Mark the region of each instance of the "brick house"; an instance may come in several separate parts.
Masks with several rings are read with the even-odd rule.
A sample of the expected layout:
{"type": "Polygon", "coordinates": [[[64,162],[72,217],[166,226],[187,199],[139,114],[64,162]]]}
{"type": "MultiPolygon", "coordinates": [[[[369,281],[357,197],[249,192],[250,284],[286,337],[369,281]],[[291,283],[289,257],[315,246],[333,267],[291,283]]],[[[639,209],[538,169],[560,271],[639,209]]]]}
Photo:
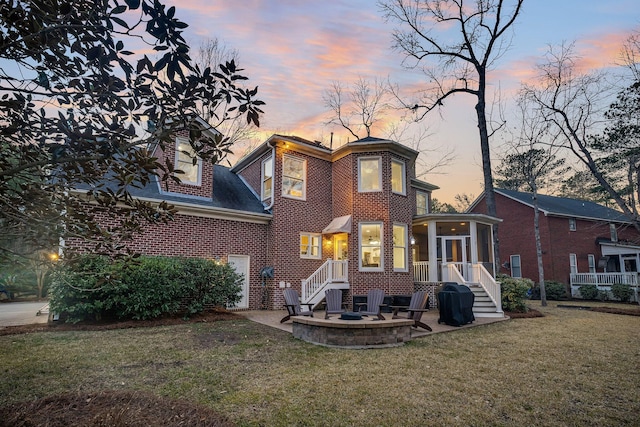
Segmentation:
{"type": "MultiPolygon", "coordinates": [[[[349,143],[334,150],[315,142],[292,136],[273,135],[231,168],[199,162],[194,165],[181,151],[191,149],[186,139],[178,134],[175,146],[154,152],[161,162],[168,158],[184,171],[181,184],[170,182],[167,189],[155,181],[142,189],[132,189],[133,197],[158,202],[165,200],[177,208],[173,222],[150,225],[128,245],[131,249],[146,255],[171,255],[203,257],[232,263],[245,278],[242,299],[237,309],[279,309],[283,307],[282,288],[293,287],[299,291],[304,302],[320,303],[327,288],[342,289],[346,301],[373,288],[383,289],[387,295],[410,294],[417,288],[425,288],[432,293],[440,281],[456,280],[447,269],[447,249],[443,263],[440,247],[446,240],[436,242],[436,224],[460,222],[461,218],[429,213],[431,194],[437,187],[415,178],[415,161],[419,152],[392,141],[370,137],[349,143]],[[265,267],[273,267],[272,277],[265,277],[261,273],[265,267]]],[[[468,262],[492,262],[492,245],[485,240],[480,242],[482,249],[478,250],[477,228],[490,237],[491,226],[499,220],[483,215],[466,215],[463,220],[473,224],[474,237],[456,241],[466,246],[453,250],[471,254],[468,262]]],[[[499,298],[492,287],[490,299],[499,301],[492,304],[490,315],[501,315],[499,298]]]]}
{"type": "MultiPolygon", "coordinates": [[[[545,280],[552,280],[571,285],[572,293],[576,296],[577,288],[583,284],[593,284],[607,286],[613,283],[625,283],[637,286],[640,261],[640,234],[621,212],[588,201],[544,195],[538,195],[540,233],[542,246],[545,280]]],[[[534,213],[531,193],[500,189],[495,189],[497,214],[503,221],[498,230],[503,271],[514,277],[527,277],[537,282],[538,275],[534,231],[534,213]]],[[[483,193],[469,208],[469,212],[482,213],[487,211],[483,193]]]]}

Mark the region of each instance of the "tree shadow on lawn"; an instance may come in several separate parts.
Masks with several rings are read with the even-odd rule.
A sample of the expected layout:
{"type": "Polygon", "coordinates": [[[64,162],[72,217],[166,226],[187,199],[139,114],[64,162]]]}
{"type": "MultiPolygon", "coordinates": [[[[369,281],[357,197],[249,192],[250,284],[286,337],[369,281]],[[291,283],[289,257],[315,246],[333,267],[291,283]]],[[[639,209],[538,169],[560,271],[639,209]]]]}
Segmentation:
{"type": "Polygon", "coordinates": [[[45,426],[49,427],[76,426],[108,426],[113,427],[136,426],[177,426],[228,427],[236,425],[224,416],[204,406],[185,401],[155,396],[149,393],[137,391],[102,391],[82,394],[66,394],[47,397],[31,402],[0,407],[0,427],[18,427],[45,426]]]}

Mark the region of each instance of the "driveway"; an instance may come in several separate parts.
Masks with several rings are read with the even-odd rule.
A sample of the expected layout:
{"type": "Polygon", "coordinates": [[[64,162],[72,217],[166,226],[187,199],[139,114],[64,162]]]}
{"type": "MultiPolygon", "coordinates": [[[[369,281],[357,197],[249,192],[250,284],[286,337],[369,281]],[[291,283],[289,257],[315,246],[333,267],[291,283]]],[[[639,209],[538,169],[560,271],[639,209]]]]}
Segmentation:
{"type": "Polygon", "coordinates": [[[40,315],[37,315],[38,311],[44,308],[48,301],[40,301],[38,302],[0,302],[0,327],[23,325],[38,323],[46,323],[48,318],[48,310],[40,315]]]}

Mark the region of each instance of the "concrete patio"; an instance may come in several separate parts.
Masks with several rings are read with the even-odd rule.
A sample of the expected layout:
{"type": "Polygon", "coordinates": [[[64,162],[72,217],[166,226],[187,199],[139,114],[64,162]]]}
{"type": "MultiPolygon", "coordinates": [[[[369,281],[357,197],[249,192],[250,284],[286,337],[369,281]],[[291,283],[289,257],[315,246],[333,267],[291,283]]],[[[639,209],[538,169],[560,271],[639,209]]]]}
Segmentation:
{"type": "MultiPolygon", "coordinates": [[[[464,325],[459,327],[442,324],[438,324],[439,313],[437,309],[433,309],[428,312],[424,313],[421,320],[433,329],[431,332],[420,328],[416,329],[412,328],[411,333],[412,339],[434,334],[438,333],[449,332],[508,320],[508,317],[500,318],[477,318],[473,323],[464,325]]],[[[284,323],[280,323],[281,319],[286,316],[287,310],[276,311],[260,310],[254,310],[252,311],[239,311],[238,314],[243,316],[250,320],[291,333],[293,333],[293,322],[290,320],[284,323]]],[[[324,318],[324,310],[319,310],[314,313],[314,317],[324,318]]],[[[380,322],[382,321],[364,317],[363,321],[380,322]]],[[[383,313],[386,319],[391,319],[392,313],[383,313]]],[[[339,315],[335,315],[331,318],[339,318],[339,315]]]]}

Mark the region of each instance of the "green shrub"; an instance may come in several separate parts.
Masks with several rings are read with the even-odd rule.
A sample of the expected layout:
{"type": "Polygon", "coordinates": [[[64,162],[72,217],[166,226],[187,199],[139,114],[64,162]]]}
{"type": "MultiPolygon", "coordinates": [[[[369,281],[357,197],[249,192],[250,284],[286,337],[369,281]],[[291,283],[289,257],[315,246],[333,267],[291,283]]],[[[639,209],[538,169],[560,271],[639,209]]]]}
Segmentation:
{"type": "Polygon", "coordinates": [[[596,286],[597,285],[581,285],[579,288],[579,292],[582,298],[586,300],[595,300],[598,296],[598,290],[596,286]]]}
{"type": "Polygon", "coordinates": [[[60,263],[52,273],[53,281],[50,291],[50,312],[61,314],[64,319],[73,323],[84,320],[101,320],[107,310],[105,292],[103,285],[112,280],[113,266],[107,257],[87,255],[77,258],[67,264],[60,263]]]}
{"type": "Polygon", "coordinates": [[[631,286],[626,284],[613,284],[611,287],[611,292],[615,298],[623,302],[629,302],[633,293],[631,286]]]}
{"type": "Polygon", "coordinates": [[[500,282],[501,290],[501,298],[503,310],[513,312],[523,312],[527,311],[525,300],[527,297],[529,291],[533,285],[533,281],[525,278],[514,278],[504,275],[500,275],[497,280],[500,282]]]}
{"type": "MultiPolygon", "coordinates": [[[[554,281],[545,281],[545,294],[547,300],[563,300],[567,299],[566,286],[562,283],[554,281]]],[[[539,285],[536,284],[532,289],[531,295],[531,299],[540,300],[541,298],[539,285]]]]}
{"type": "Polygon", "coordinates": [[[99,320],[111,318],[143,320],[181,313],[190,315],[202,312],[206,307],[219,306],[234,306],[240,299],[242,278],[229,265],[216,263],[208,260],[192,258],[141,257],[133,261],[113,261],[105,257],[91,256],[82,256],[55,272],[51,295],[51,308],[54,312],[63,314],[63,318],[71,322],[86,320],[99,320]]]}

